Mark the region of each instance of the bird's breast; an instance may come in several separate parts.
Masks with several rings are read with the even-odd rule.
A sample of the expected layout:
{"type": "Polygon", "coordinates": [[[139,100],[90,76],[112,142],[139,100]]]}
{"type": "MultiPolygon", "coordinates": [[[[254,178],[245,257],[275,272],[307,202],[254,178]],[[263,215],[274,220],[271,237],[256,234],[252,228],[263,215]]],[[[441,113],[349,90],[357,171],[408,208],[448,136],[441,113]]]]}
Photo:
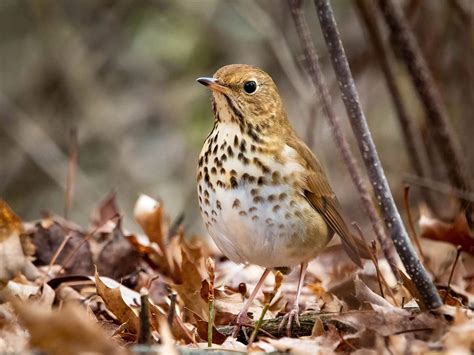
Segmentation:
{"type": "Polygon", "coordinates": [[[217,245],[225,255],[235,262],[252,263],[268,267],[291,266],[313,258],[327,242],[328,232],[326,225],[319,214],[314,211],[296,186],[296,180],[300,178],[305,169],[293,158],[295,153],[289,146],[280,146],[264,145],[241,132],[236,125],[220,125],[215,127],[204,144],[199,160],[198,173],[198,196],[201,213],[207,228],[217,245]]]}

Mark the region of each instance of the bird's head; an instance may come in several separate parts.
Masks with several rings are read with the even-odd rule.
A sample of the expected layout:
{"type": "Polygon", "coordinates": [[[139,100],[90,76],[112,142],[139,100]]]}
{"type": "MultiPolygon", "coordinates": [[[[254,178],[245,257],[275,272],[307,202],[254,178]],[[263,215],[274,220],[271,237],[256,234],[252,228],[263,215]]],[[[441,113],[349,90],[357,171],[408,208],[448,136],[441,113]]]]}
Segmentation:
{"type": "Polygon", "coordinates": [[[221,67],[212,78],[206,77],[197,78],[197,81],[211,89],[213,94],[213,103],[215,119],[222,122],[229,121],[243,125],[249,124],[260,128],[263,130],[271,130],[287,125],[287,119],[281,98],[275,84],[270,76],[265,72],[259,68],[248,65],[236,64],[221,67]]]}

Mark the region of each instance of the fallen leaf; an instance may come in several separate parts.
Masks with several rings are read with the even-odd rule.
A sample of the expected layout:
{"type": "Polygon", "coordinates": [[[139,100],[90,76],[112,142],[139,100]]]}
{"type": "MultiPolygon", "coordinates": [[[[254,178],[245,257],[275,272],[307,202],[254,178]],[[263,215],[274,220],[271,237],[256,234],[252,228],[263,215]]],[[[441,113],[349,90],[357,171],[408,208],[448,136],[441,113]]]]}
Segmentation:
{"type": "Polygon", "coordinates": [[[0,199],[0,281],[7,282],[24,268],[27,260],[23,252],[20,237],[20,235],[23,229],[21,221],[17,215],[13,212],[6,202],[0,199]]]}
{"type": "Polygon", "coordinates": [[[90,353],[111,354],[127,354],[127,351],[116,344],[111,339],[96,323],[92,321],[85,310],[76,305],[70,303],[66,304],[59,310],[50,310],[42,307],[38,307],[34,303],[22,302],[13,299],[12,304],[21,321],[29,331],[31,346],[52,355],[69,353],[70,354],[90,353]]]}
{"type": "Polygon", "coordinates": [[[464,213],[460,213],[452,223],[447,223],[430,216],[427,210],[423,209],[420,213],[419,225],[421,232],[421,237],[429,239],[447,242],[455,246],[460,246],[461,250],[474,255],[474,235],[470,230],[464,213]]]}
{"type": "Polygon", "coordinates": [[[138,304],[141,296],[137,293],[133,294],[132,291],[120,285],[116,287],[111,286],[109,281],[107,286],[105,277],[103,280],[96,271],[95,276],[95,280],[97,289],[97,293],[103,300],[108,310],[114,314],[121,324],[126,324],[126,328],[133,334],[138,334],[139,327],[138,312],[130,306],[131,302],[138,304]],[[124,297],[128,300],[129,303],[125,302],[124,297]]]}

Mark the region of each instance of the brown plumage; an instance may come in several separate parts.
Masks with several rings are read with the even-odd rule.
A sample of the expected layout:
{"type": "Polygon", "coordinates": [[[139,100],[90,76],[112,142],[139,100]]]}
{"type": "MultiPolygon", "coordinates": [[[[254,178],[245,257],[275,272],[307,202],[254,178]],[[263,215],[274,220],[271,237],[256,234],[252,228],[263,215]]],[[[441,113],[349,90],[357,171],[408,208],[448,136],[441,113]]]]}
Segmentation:
{"type": "MultiPolygon", "coordinates": [[[[213,129],[207,138],[200,155],[198,170],[198,195],[203,218],[210,234],[223,253],[235,262],[256,264],[266,267],[266,272],[256,288],[260,286],[269,269],[301,264],[301,274],[295,306],[286,319],[289,327],[293,318],[297,320],[299,295],[307,264],[312,259],[326,246],[335,232],[340,236],[344,247],[351,259],[360,266],[361,262],[353,239],[340,211],[339,203],[318,160],[307,146],[296,134],[291,126],[276,86],[270,76],[260,69],[246,65],[228,65],[218,70],[212,78],[199,78],[198,81],[212,90],[213,98],[212,103],[215,120],[213,129]]],[[[238,325],[242,323],[249,305],[255,295],[254,291],[237,320],[238,325]]]]}

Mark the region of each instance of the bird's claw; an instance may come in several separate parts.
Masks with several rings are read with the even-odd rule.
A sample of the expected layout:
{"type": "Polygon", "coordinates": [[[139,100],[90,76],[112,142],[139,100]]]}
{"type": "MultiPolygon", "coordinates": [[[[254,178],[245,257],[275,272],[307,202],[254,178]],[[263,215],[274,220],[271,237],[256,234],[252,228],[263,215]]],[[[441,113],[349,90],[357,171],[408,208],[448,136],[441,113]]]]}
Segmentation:
{"type": "Polygon", "coordinates": [[[299,307],[295,305],[283,318],[280,323],[278,328],[280,332],[286,324],[287,336],[290,337],[291,335],[293,320],[299,328],[301,325],[299,319],[299,307]]]}

